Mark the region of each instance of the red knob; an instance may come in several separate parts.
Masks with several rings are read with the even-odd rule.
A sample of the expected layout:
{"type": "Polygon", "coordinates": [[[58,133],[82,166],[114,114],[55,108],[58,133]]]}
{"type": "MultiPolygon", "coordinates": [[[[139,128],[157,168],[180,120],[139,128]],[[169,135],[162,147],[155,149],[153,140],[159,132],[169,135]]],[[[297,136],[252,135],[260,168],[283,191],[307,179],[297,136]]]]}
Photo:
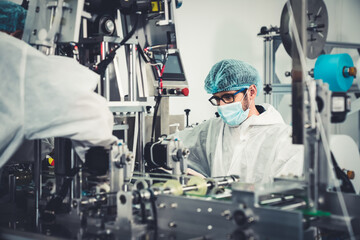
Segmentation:
{"type": "Polygon", "coordinates": [[[189,89],[187,88],[185,88],[181,90],[181,92],[184,96],[188,96],[189,94],[189,89]]]}

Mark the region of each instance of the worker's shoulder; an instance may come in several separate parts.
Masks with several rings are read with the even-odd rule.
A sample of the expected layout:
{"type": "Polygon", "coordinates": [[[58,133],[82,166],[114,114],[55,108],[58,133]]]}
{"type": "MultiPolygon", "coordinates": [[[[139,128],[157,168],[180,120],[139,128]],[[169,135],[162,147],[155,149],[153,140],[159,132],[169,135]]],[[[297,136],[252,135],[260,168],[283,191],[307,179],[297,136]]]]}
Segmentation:
{"type": "Polygon", "coordinates": [[[284,136],[288,136],[290,137],[292,132],[292,128],[290,125],[283,123],[275,123],[275,124],[259,126],[259,131],[266,133],[274,137],[284,136]]]}

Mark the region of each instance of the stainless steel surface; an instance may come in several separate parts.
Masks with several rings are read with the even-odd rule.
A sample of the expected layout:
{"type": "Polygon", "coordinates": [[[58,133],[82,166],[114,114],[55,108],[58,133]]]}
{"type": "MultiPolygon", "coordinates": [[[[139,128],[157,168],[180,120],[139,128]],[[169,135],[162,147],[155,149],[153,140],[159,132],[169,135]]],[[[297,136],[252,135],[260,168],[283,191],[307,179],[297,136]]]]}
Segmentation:
{"type": "Polygon", "coordinates": [[[302,224],[302,215],[300,212],[276,210],[277,209],[255,208],[251,207],[253,214],[248,217],[248,221],[254,221],[249,226],[243,225],[233,220],[238,211],[245,211],[236,202],[218,201],[196,198],[177,197],[165,195],[160,195],[158,198],[158,225],[161,232],[164,232],[164,238],[174,237],[177,239],[193,239],[197,238],[216,239],[228,239],[232,236],[235,237],[245,231],[252,230],[252,235],[258,237],[255,239],[303,239],[304,230],[302,224]]]}

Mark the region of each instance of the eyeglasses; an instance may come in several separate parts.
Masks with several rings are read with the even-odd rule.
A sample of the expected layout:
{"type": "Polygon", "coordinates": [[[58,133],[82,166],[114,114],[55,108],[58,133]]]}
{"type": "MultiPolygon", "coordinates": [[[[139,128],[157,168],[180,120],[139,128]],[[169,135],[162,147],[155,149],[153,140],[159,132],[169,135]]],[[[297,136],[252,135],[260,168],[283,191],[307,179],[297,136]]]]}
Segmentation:
{"type": "Polygon", "coordinates": [[[210,103],[215,106],[219,106],[220,104],[220,100],[224,102],[226,104],[234,102],[235,98],[236,95],[241,92],[245,92],[247,89],[248,88],[243,88],[238,91],[232,94],[225,94],[222,96],[221,97],[213,96],[209,99],[210,103]]]}

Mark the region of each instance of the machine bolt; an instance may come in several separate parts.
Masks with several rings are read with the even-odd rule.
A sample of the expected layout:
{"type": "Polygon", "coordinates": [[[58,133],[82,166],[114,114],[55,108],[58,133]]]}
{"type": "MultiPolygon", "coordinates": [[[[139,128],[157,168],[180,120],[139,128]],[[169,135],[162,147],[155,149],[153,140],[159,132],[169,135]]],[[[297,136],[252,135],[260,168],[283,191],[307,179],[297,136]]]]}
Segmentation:
{"type": "Polygon", "coordinates": [[[158,206],[158,208],[165,208],[166,207],[165,203],[160,203],[158,206]]]}
{"type": "Polygon", "coordinates": [[[176,228],[177,226],[178,225],[174,222],[171,222],[168,224],[169,228],[176,228]]]}
{"type": "Polygon", "coordinates": [[[188,156],[190,154],[190,150],[186,148],[184,149],[183,150],[182,156],[183,155],[184,156],[188,156]]]}
{"type": "Polygon", "coordinates": [[[249,224],[253,223],[255,220],[255,219],[252,215],[251,211],[247,210],[236,210],[233,214],[233,218],[235,222],[238,226],[242,226],[243,227],[248,225],[249,224]]]}
{"type": "Polygon", "coordinates": [[[225,219],[230,220],[232,219],[231,212],[230,210],[225,210],[225,211],[221,213],[221,216],[225,217],[225,219]]]}

